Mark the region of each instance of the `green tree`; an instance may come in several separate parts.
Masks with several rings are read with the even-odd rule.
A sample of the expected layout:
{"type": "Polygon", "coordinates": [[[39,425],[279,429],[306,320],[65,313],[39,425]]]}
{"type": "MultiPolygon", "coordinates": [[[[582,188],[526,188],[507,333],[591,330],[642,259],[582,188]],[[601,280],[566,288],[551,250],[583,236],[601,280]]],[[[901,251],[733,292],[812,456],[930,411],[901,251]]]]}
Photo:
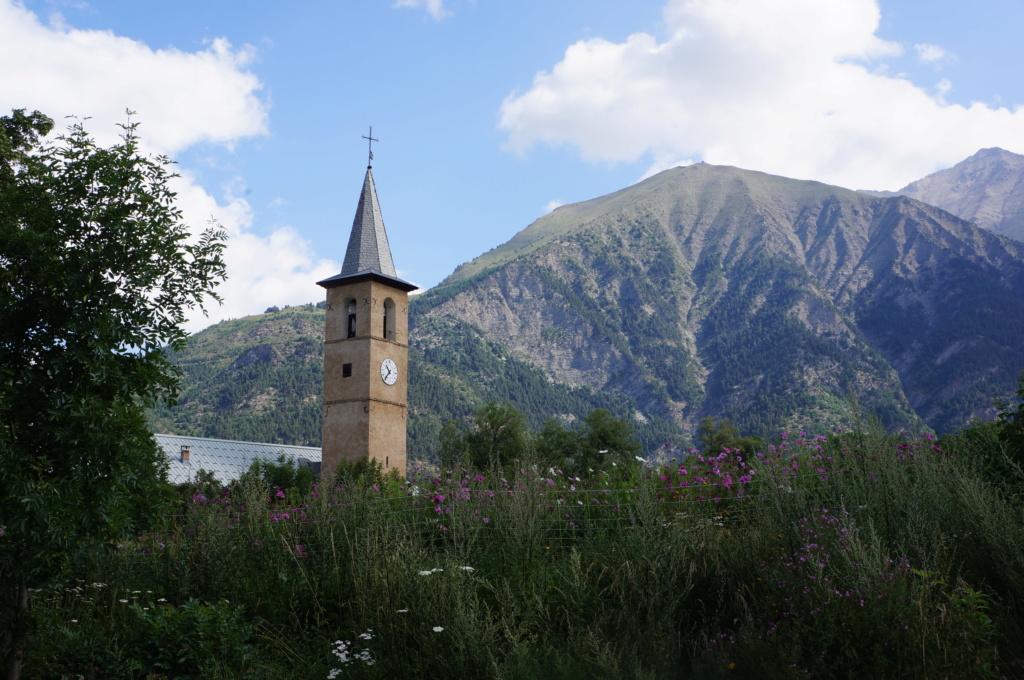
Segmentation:
{"type": "Polygon", "coordinates": [[[441,433],[442,463],[447,466],[467,462],[475,468],[482,469],[492,464],[504,466],[522,458],[530,449],[532,442],[525,415],[513,407],[495,402],[489,402],[474,413],[472,426],[466,427],[450,422],[445,424],[441,433]]]}
{"type": "Polygon", "coordinates": [[[1024,372],[1021,373],[1018,384],[1016,404],[1001,400],[997,401],[999,412],[997,421],[999,426],[1001,439],[1010,449],[1018,464],[1024,464],[1024,372]]]}
{"type": "Polygon", "coordinates": [[[579,453],[580,439],[578,432],[564,426],[559,420],[549,419],[543,423],[535,438],[538,460],[545,465],[553,465],[564,466],[567,459],[575,459],[579,453]]]}
{"type": "Polygon", "coordinates": [[[716,455],[722,452],[723,448],[738,449],[747,454],[752,454],[763,447],[763,441],[761,437],[755,436],[740,436],[739,431],[729,418],[718,419],[717,423],[713,417],[704,417],[699,428],[697,440],[703,445],[703,452],[708,455],[716,455]]]}
{"type": "Polygon", "coordinates": [[[261,486],[267,491],[276,490],[286,491],[294,488],[299,496],[304,496],[309,492],[315,476],[312,468],[288,457],[281,453],[275,461],[265,460],[254,460],[246,472],[238,479],[237,486],[242,487],[253,484],[261,486]]]}
{"type": "Polygon", "coordinates": [[[212,227],[194,236],[183,222],[170,187],[169,159],[140,154],[135,122],[124,125],[120,142],[109,148],[98,147],[79,122],[50,145],[42,142],[54,125],[45,115],[18,110],[0,119],[0,339],[0,581],[7,589],[0,610],[5,629],[16,631],[8,639],[10,677],[18,677],[27,588],[54,578],[80,551],[117,538],[143,521],[146,508],[167,489],[158,449],[146,427],[145,412],[154,402],[175,397],[179,379],[167,353],[183,349],[188,335],[181,327],[189,310],[200,309],[224,276],[223,232],[212,227]]]}
{"type": "Polygon", "coordinates": [[[546,465],[557,465],[574,474],[584,476],[606,464],[607,460],[614,458],[631,460],[642,453],[642,447],[629,420],[617,419],[607,409],[594,409],[583,418],[577,429],[569,429],[557,420],[547,420],[536,436],[536,448],[539,460],[546,465]]]}
{"type": "Polygon", "coordinates": [[[713,417],[704,417],[698,431],[697,441],[703,445],[703,453],[710,455],[716,455],[721,452],[724,447],[731,447],[733,440],[739,437],[739,431],[728,418],[719,419],[717,423],[713,417]]]}
{"type": "Polygon", "coordinates": [[[628,420],[615,418],[607,409],[595,409],[584,417],[580,432],[579,457],[578,466],[587,470],[603,465],[610,456],[631,460],[643,451],[632,424],[628,420]]]}

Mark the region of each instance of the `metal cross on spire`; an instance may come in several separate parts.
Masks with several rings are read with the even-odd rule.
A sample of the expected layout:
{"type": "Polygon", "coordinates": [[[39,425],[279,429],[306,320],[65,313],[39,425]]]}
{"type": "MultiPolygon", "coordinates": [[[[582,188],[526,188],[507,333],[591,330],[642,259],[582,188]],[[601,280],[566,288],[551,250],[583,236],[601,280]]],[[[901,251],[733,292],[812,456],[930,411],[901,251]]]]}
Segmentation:
{"type": "Polygon", "coordinates": [[[362,136],[362,138],[368,140],[369,156],[368,167],[372,167],[373,156],[372,149],[372,143],[375,141],[381,141],[372,137],[372,126],[370,126],[369,131],[369,136],[362,136]]]}

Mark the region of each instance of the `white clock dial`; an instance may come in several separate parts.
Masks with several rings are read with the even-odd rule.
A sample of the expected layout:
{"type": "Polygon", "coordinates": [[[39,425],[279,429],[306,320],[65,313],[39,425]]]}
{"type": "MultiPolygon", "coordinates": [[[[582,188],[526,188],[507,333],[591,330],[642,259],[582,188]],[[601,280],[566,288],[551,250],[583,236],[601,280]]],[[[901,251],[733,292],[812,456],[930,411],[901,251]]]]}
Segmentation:
{"type": "Polygon", "coordinates": [[[388,358],[382,362],[380,371],[382,380],[388,385],[392,385],[398,380],[398,367],[392,359],[388,358]]]}

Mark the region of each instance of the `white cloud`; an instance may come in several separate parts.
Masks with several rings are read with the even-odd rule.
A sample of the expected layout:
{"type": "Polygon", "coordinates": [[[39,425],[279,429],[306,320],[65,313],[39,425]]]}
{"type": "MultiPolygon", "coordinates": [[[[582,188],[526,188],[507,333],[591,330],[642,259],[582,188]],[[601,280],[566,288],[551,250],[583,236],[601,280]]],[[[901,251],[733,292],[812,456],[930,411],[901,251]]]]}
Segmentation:
{"type": "Polygon", "coordinates": [[[551,212],[565,204],[563,200],[558,199],[554,199],[545,204],[542,214],[547,214],[551,212]]]}
{"type": "Polygon", "coordinates": [[[1024,151],[1024,111],[973,104],[967,107],[945,103],[943,85],[935,95],[904,78],[887,74],[883,60],[901,53],[898,45],[876,37],[880,13],[875,0],[670,0],[663,13],[669,37],[661,41],[646,33],[635,33],[620,43],[597,38],[574,43],[550,72],[537,73],[528,92],[508,96],[501,108],[501,127],[508,132],[507,148],[520,154],[536,143],[576,146],[583,158],[593,162],[631,162],[651,157],[650,173],[678,164],[680,159],[697,159],[860,188],[897,188],[934,170],[954,163],[989,145],[1024,151]]]}
{"type": "Polygon", "coordinates": [[[939,64],[951,61],[953,59],[953,55],[940,46],[926,43],[919,43],[914,46],[920,61],[931,64],[939,64]]]}
{"type": "Polygon", "coordinates": [[[199,313],[193,314],[186,326],[190,332],[195,332],[217,321],[259,313],[270,306],[295,305],[318,301],[324,297],[324,290],[316,285],[316,281],[330,277],[340,271],[340,263],[316,256],[309,242],[291,227],[280,227],[265,237],[252,233],[252,211],[247,201],[231,194],[238,187],[232,182],[220,203],[184,171],[173,187],[178,194],[177,201],[187,223],[197,232],[213,220],[228,233],[228,246],[225,252],[228,280],[217,289],[225,304],[208,306],[209,318],[199,313]]]}
{"type": "Polygon", "coordinates": [[[452,14],[444,7],[443,0],[396,0],[393,6],[397,8],[405,7],[414,8],[422,8],[437,22],[452,14]]]}
{"type": "Polygon", "coordinates": [[[261,83],[247,68],[253,57],[252,48],[233,49],[227,40],[219,37],[199,52],[186,52],[173,48],[154,50],[143,43],[105,31],[73,29],[56,20],[45,26],[34,13],[8,0],[0,0],[0,58],[8,67],[0,70],[0,111],[15,108],[37,109],[57,120],[69,115],[92,118],[89,128],[95,131],[101,143],[109,143],[116,134],[115,124],[124,122],[126,108],[136,112],[144,125],[141,131],[147,150],[171,155],[199,142],[229,144],[244,137],[267,133],[267,104],[258,97],[261,83]]]}
{"type": "MultiPolygon", "coordinates": [[[[172,48],[155,50],[140,42],[105,31],[73,29],[58,14],[45,26],[35,14],[10,0],[0,0],[0,61],[9,67],[0,71],[0,116],[15,108],[37,109],[55,119],[59,131],[65,130],[63,116],[92,117],[85,126],[101,145],[114,144],[128,108],[138,113],[140,141],[147,152],[173,155],[197,144],[208,143],[229,147],[242,138],[267,134],[268,104],[258,96],[262,83],[249,69],[254,55],[251,48],[233,49],[226,39],[213,40],[203,50],[187,52],[172,48]]],[[[253,213],[247,201],[238,197],[245,183],[241,177],[232,181],[217,199],[187,168],[175,167],[182,176],[172,181],[185,222],[198,232],[213,218],[230,235],[225,255],[229,279],[217,290],[224,299],[224,306],[211,306],[208,319],[196,311],[186,326],[193,332],[219,320],[261,312],[270,305],[300,304],[323,299],[323,291],[314,282],[338,273],[340,264],[316,257],[308,241],[290,227],[281,227],[262,237],[252,232],[253,213]]]]}

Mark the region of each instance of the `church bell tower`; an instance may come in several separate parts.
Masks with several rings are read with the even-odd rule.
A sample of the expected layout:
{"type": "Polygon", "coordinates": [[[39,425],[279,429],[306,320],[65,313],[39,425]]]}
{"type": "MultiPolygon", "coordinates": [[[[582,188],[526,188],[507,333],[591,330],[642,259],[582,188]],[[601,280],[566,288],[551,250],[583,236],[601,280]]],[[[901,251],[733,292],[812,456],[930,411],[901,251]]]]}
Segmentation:
{"type": "Polygon", "coordinates": [[[378,460],[385,471],[396,470],[403,476],[406,471],[408,345],[408,293],[418,287],[397,277],[383,221],[370,165],[367,169],[355,216],[341,273],[317,283],[326,289],[326,323],[324,353],[322,456],[323,474],[330,475],[342,460],[354,462],[367,458],[378,460]]]}

